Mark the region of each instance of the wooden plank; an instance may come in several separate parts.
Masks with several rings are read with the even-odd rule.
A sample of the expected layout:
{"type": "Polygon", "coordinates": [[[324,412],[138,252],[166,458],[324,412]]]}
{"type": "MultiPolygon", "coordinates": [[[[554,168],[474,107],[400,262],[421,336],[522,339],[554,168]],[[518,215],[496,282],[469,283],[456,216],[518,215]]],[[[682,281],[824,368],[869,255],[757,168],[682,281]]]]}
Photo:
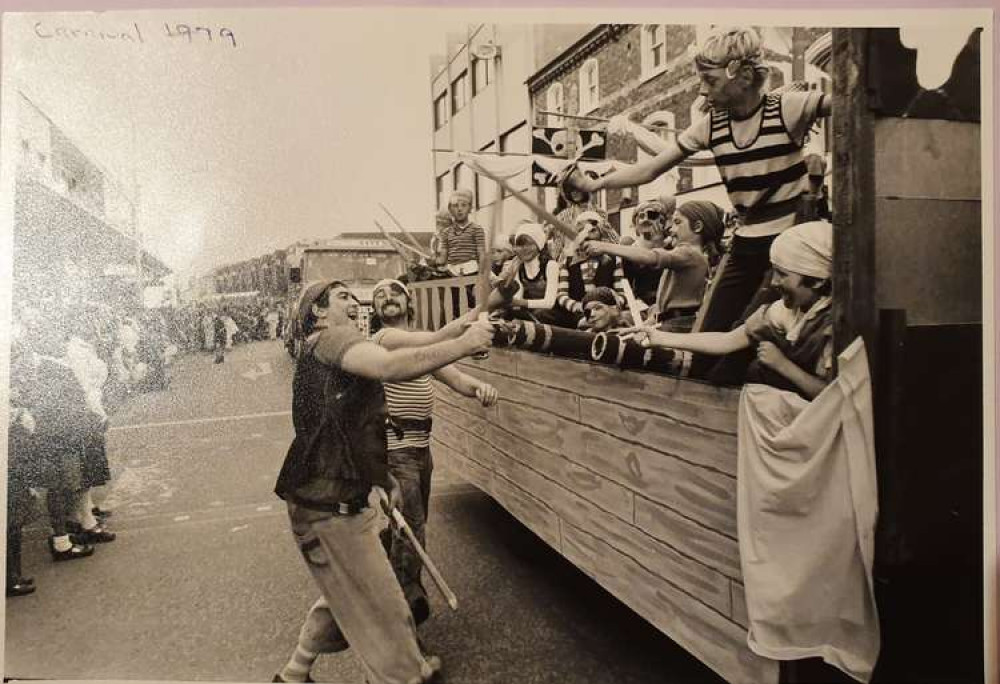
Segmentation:
{"type": "Polygon", "coordinates": [[[564,555],[630,607],[732,684],[769,684],[778,682],[778,662],[752,654],[746,643],[746,631],[713,610],[688,596],[616,550],[588,533],[570,525],[564,525],[562,533],[564,555]]]}
{"type": "Polygon", "coordinates": [[[981,201],[982,193],[981,170],[981,127],[980,123],[907,118],[881,117],[874,120],[874,160],[877,197],[981,201]]]}
{"type": "Polygon", "coordinates": [[[589,501],[528,467],[512,459],[495,470],[497,475],[507,478],[555,511],[562,520],[589,532],[644,566],[652,573],[675,584],[726,616],[731,612],[731,599],[729,579],[722,574],[677,552],[662,542],[658,542],[627,522],[599,508],[589,501]]]}
{"type": "Polygon", "coordinates": [[[434,419],[442,418],[450,421],[457,426],[472,434],[482,436],[486,436],[489,423],[486,419],[468,413],[456,406],[443,401],[435,402],[434,414],[434,419]]]}
{"type": "Polygon", "coordinates": [[[714,388],[695,381],[635,371],[623,371],[586,362],[543,356],[523,351],[518,360],[518,376],[524,379],[565,390],[585,397],[602,399],[645,410],[708,429],[736,434],[736,408],[738,404],[738,392],[731,389],[714,388]]]}
{"type": "Polygon", "coordinates": [[[557,550],[561,552],[560,529],[559,519],[555,512],[540,501],[518,487],[514,483],[497,474],[493,481],[494,490],[491,494],[495,500],[548,544],[557,550]]]}
{"type": "Polygon", "coordinates": [[[457,362],[462,370],[474,374],[479,369],[484,369],[491,372],[509,376],[516,376],[519,352],[506,349],[499,349],[495,348],[490,350],[488,358],[480,360],[467,359],[457,362]]]}
{"type": "MultiPolygon", "coordinates": [[[[496,407],[485,407],[475,398],[462,395],[440,382],[434,380],[435,397],[468,415],[478,416],[482,419],[493,419],[496,415],[496,407]]],[[[482,371],[472,374],[479,379],[484,379],[482,371]]]]}
{"type": "Polygon", "coordinates": [[[572,460],[612,480],[705,526],[733,538],[736,538],[736,481],[734,477],[691,464],[671,456],[620,440],[616,437],[591,429],[566,429],[564,455],[572,460]]]}
{"type": "Polygon", "coordinates": [[[642,495],[664,504],[702,524],[732,537],[736,535],[735,510],[735,481],[732,477],[690,464],[671,456],[648,449],[552,415],[515,404],[501,401],[499,421],[506,430],[536,445],[554,452],[642,495]]]}
{"type": "Polygon", "coordinates": [[[941,325],[963,323],[981,323],[983,311],[982,302],[982,204],[978,201],[952,201],[908,199],[896,200],[882,198],[875,202],[878,231],[875,237],[876,259],[875,290],[876,305],[880,309],[905,309],[908,325],[941,325]],[[906,267],[899,262],[900,254],[906,254],[906,267]]]}
{"type": "Polygon", "coordinates": [[[870,91],[868,79],[869,34],[867,29],[837,28],[833,30],[832,66],[833,92],[838,94],[833,100],[832,211],[835,218],[834,240],[833,303],[835,353],[839,353],[859,335],[863,336],[874,375],[877,359],[875,290],[875,209],[874,116],[869,105],[870,91]]]}
{"type": "Polygon", "coordinates": [[[735,478],[737,442],[735,435],[708,431],[655,414],[631,409],[604,401],[584,398],[580,400],[580,423],[623,438],[636,441],[657,451],[675,455],[688,461],[716,469],[735,478]]]}
{"type": "Polygon", "coordinates": [[[493,497],[494,485],[494,476],[493,472],[476,461],[465,457],[439,440],[432,439],[431,446],[435,461],[438,466],[446,468],[487,494],[493,497]]]}
{"type": "Polygon", "coordinates": [[[435,438],[448,446],[463,456],[467,454],[467,433],[456,424],[444,418],[441,418],[434,421],[432,432],[435,438]]]}
{"type": "Polygon", "coordinates": [[[701,526],[671,509],[641,497],[636,497],[635,506],[635,525],[649,535],[666,543],[685,554],[721,572],[730,578],[737,579],[741,578],[740,558],[737,541],[714,531],[701,526]]]}
{"type": "MultiPolygon", "coordinates": [[[[505,465],[508,459],[515,460],[538,472],[601,508],[628,522],[633,520],[633,494],[624,487],[551,451],[539,447],[496,426],[491,426],[487,439],[490,445],[503,456],[505,465]]],[[[500,470],[505,467],[498,462],[496,468],[500,470]]]]}
{"type": "Polygon", "coordinates": [[[735,581],[731,581],[731,600],[732,610],[730,616],[732,620],[743,627],[748,628],[749,624],[746,603],[745,589],[743,584],[735,581]]]}
{"type": "Polygon", "coordinates": [[[570,392],[494,373],[480,373],[479,377],[496,388],[503,399],[545,410],[576,421],[580,420],[580,401],[578,396],[570,392]]]}
{"type": "Polygon", "coordinates": [[[465,287],[458,288],[459,310],[459,316],[463,316],[469,311],[468,294],[465,287]]]}
{"type": "Polygon", "coordinates": [[[431,324],[428,329],[434,331],[438,330],[442,325],[441,319],[442,313],[442,290],[436,288],[431,291],[431,324]]]}

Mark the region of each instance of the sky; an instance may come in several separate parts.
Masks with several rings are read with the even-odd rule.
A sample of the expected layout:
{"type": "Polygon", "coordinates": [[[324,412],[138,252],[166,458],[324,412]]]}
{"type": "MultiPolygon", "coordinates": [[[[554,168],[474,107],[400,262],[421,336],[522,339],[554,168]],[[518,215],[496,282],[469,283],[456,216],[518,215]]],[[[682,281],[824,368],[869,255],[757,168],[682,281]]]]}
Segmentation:
{"type": "Polygon", "coordinates": [[[94,159],[137,200],[139,223],[146,248],[180,273],[195,273],[281,248],[301,238],[320,238],[351,230],[371,231],[381,201],[409,228],[431,229],[433,193],[429,54],[444,52],[445,32],[464,28],[465,23],[433,14],[403,22],[390,20],[386,12],[322,9],[146,11],[6,16],[4,43],[8,81],[38,105],[90,158],[94,159]],[[143,36],[143,43],[87,37],[59,37],[61,27],[143,36]],[[164,23],[208,27],[214,33],[196,32],[192,38],[168,36],[164,23]],[[220,39],[221,28],[229,28],[235,40],[220,39]]]}

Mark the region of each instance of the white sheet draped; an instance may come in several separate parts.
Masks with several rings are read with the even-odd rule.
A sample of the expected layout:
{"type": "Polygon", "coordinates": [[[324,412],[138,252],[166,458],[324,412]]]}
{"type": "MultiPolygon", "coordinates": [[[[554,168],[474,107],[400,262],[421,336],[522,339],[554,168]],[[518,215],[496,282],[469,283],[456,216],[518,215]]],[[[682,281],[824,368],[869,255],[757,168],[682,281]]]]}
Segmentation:
{"type": "Polygon", "coordinates": [[[746,385],[741,396],[738,427],[738,534],[749,621],[748,646],[759,655],[783,661],[818,656],[861,682],[869,682],[879,653],[880,637],[872,575],[877,504],[871,386],[865,349],[860,337],[840,355],[838,377],[810,403],[796,394],[761,385],[746,385]]]}

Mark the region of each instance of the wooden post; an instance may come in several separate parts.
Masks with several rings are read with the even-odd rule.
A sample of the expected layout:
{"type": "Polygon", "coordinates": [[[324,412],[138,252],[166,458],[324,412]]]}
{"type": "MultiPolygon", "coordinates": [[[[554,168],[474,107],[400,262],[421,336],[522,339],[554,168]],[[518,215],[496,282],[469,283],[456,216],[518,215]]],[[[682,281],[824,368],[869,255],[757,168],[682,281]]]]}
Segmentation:
{"type": "Polygon", "coordinates": [[[875,234],[874,115],[869,106],[868,68],[869,29],[833,29],[833,165],[834,269],[833,275],[835,352],[840,353],[858,334],[864,338],[870,362],[874,368],[876,361],[877,315],[875,305],[875,234]]]}

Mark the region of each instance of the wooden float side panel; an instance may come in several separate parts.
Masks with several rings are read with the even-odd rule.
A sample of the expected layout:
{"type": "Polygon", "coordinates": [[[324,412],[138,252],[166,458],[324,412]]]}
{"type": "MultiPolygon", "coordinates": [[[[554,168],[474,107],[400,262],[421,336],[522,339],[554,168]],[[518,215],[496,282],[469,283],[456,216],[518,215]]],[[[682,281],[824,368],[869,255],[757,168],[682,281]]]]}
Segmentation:
{"type": "MultiPolygon", "coordinates": [[[[478,370],[471,375],[494,386],[498,391],[501,398],[542,409],[576,421],[580,420],[580,397],[570,392],[487,371],[478,370]]],[[[449,396],[460,396],[450,390],[446,390],[449,396]]]]}
{"type": "Polygon", "coordinates": [[[672,509],[641,497],[636,497],[636,526],[652,536],[735,579],[740,579],[741,573],[739,551],[737,541],[704,527],[681,515],[672,509]]]}
{"type": "Polygon", "coordinates": [[[715,388],[692,381],[653,373],[627,371],[580,361],[522,353],[517,365],[519,377],[537,383],[562,389],[581,396],[610,401],[646,410],[707,429],[735,434],[738,392],[731,389],[715,388]]]}
{"type": "Polygon", "coordinates": [[[526,352],[495,348],[490,350],[487,359],[464,359],[457,362],[461,369],[474,375],[480,369],[513,377],[517,377],[517,368],[521,358],[526,352]]]}
{"type": "Polygon", "coordinates": [[[589,502],[629,523],[634,519],[634,494],[626,488],[556,453],[543,449],[496,426],[491,426],[487,440],[492,447],[507,458],[515,460],[585,498],[589,502]]]}
{"type": "Polygon", "coordinates": [[[689,461],[715,469],[735,478],[736,472],[736,436],[706,430],[658,415],[594,399],[580,398],[580,422],[616,436],[638,442],[655,450],[676,456],[689,461]]]}
{"type": "Polygon", "coordinates": [[[563,554],[629,606],[727,680],[734,684],[765,684],[778,682],[778,662],[754,655],[746,645],[746,631],[703,604],[691,598],[612,547],[586,532],[568,524],[563,524],[563,554]]]}
{"type": "Polygon", "coordinates": [[[560,454],[577,463],[652,500],[663,503],[706,526],[731,537],[735,537],[735,480],[727,475],[703,468],[560,418],[516,404],[501,402],[499,417],[506,429],[537,445],[560,454]]]}

